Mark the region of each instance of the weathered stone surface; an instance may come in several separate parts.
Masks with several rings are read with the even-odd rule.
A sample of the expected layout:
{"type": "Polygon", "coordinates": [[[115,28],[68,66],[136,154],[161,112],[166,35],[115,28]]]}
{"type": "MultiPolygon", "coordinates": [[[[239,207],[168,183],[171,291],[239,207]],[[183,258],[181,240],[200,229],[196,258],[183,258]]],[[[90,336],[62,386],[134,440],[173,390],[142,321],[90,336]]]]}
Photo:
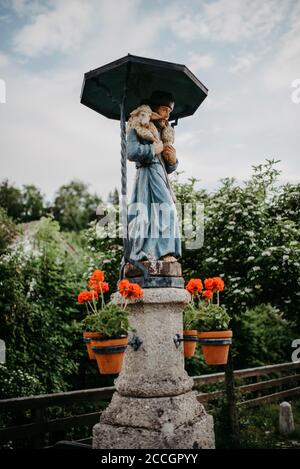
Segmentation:
{"type": "MultiPolygon", "coordinates": [[[[157,448],[214,448],[213,419],[205,411],[192,391],[193,381],[187,374],[184,368],[183,344],[177,349],[174,342],[174,335],[183,333],[182,314],[183,307],[190,299],[189,293],[183,289],[173,288],[149,288],[144,291],[144,297],[135,301],[128,305],[130,324],[143,344],[136,351],[128,345],[122,370],[115,383],[116,391],[108,408],[101,414],[100,423],[93,428],[93,447],[102,449],[157,448]]],[[[112,299],[114,303],[121,303],[120,294],[114,294],[112,299]]]]}
{"type": "Polygon", "coordinates": [[[174,376],[171,372],[162,377],[158,372],[154,374],[149,374],[143,378],[135,372],[129,373],[133,381],[127,381],[123,374],[115,382],[116,388],[119,393],[124,396],[147,397],[153,397],[174,396],[186,393],[192,389],[193,383],[192,378],[189,378],[186,372],[182,371],[180,375],[174,376]]]}
{"type": "Polygon", "coordinates": [[[175,429],[173,422],[169,422],[165,423],[160,431],[146,429],[142,428],[119,426],[114,426],[100,423],[94,426],[93,431],[93,448],[102,449],[197,449],[215,449],[215,442],[213,424],[213,420],[210,415],[204,414],[197,420],[180,426],[175,429]]]}
{"type": "Polygon", "coordinates": [[[116,392],[113,396],[112,400],[108,408],[101,413],[100,423],[105,424],[146,428],[154,430],[161,430],[167,424],[171,422],[174,428],[194,421],[205,414],[204,407],[198,402],[195,392],[190,392],[173,397],[155,398],[135,398],[122,396],[116,392]]]}
{"type": "MultiPolygon", "coordinates": [[[[181,277],[182,273],[181,264],[178,262],[167,262],[157,260],[159,261],[142,261],[141,263],[145,266],[151,276],[168,276],[181,277]]],[[[141,271],[136,267],[131,264],[127,263],[124,268],[124,277],[137,277],[143,275],[141,271]]]]}
{"type": "MultiPolygon", "coordinates": [[[[150,289],[145,291],[145,295],[143,299],[127,306],[130,312],[130,324],[136,332],[135,333],[143,343],[138,350],[134,351],[131,347],[127,347],[122,371],[115,383],[117,391],[123,395],[140,397],[169,396],[184,393],[192,389],[193,382],[184,369],[183,344],[177,349],[174,343],[174,338],[177,333],[182,334],[183,327],[182,322],[182,310],[185,304],[189,299],[189,293],[184,290],[172,289],[150,289]]],[[[113,301],[119,302],[121,298],[115,294],[113,301]]]]}
{"type": "MultiPolygon", "coordinates": [[[[171,289],[159,288],[149,289],[145,290],[143,297],[135,300],[132,300],[128,307],[131,307],[135,304],[168,304],[172,306],[176,304],[182,305],[181,311],[183,310],[183,306],[190,300],[191,296],[186,290],[171,289]]],[[[112,295],[112,299],[113,303],[120,304],[122,301],[122,296],[117,292],[112,295]]]]}
{"type": "Polygon", "coordinates": [[[287,435],[288,435],[294,432],[295,430],[294,420],[293,415],[292,406],[290,403],[286,402],[282,402],[280,405],[279,420],[279,427],[280,433],[287,435]]]}

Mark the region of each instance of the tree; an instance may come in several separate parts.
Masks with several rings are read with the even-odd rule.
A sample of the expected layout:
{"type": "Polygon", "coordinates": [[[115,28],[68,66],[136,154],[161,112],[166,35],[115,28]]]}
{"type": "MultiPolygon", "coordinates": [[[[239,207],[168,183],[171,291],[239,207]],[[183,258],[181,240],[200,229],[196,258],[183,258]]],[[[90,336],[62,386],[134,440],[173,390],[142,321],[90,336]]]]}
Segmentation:
{"type": "Polygon", "coordinates": [[[115,188],[114,191],[110,191],[108,197],[108,203],[113,205],[118,206],[119,204],[119,192],[117,188],[115,188]]]}
{"type": "Polygon", "coordinates": [[[22,221],[23,207],[23,202],[22,193],[20,189],[9,183],[8,179],[5,179],[0,186],[0,206],[6,210],[8,216],[12,218],[13,220],[18,222],[22,221]]]}
{"type": "Polygon", "coordinates": [[[204,204],[204,245],[198,249],[188,251],[183,244],[183,268],[185,277],[207,277],[219,275],[224,279],[226,287],[222,295],[222,300],[232,315],[237,317],[245,310],[263,303],[269,303],[279,308],[291,322],[300,323],[298,312],[300,305],[299,285],[300,281],[300,230],[297,222],[300,212],[300,207],[293,202],[299,195],[295,189],[287,185],[280,188],[275,185],[279,172],[276,167],[278,161],[267,159],[265,164],[254,167],[254,174],[242,187],[238,186],[234,178],[225,178],[221,180],[221,187],[212,194],[201,193],[190,187],[184,193],[183,201],[199,200],[204,204]],[[286,206],[278,194],[284,194],[286,206]],[[277,212],[278,203],[281,209],[277,212]]]}
{"type": "Polygon", "coordinates": [[[18,232],[16,224],[13,221],[10,217],[8,217],[7,213],[4,209],[0,207],[0,255],[5,252],[8,246],[13,240],[18,232]]]}
{"type": "Polygon", "coordinates": [[[92,220],[96,218],[96,208],[102,200],[95,194],[93,195],[88,192],[88,185],[80,181],[73,180],[68,184],[62,186],[58,191],[55,198],[53,208],[53,212],[55,219],[59,222],[62,229],[68,231],[72,230],[79,231],[87,227],[88,223],[92,220]]]}
{"type": "Polygon", "coordinates": [[[23,185],[22,190],[9,183],[7,179],[0,184],[0,206],[4,208],[12,219],[17,222],[28,222],[34,220],[39,220],[45,211],[44,204],[44,198],[39,189],[33,185],[23,185]]]}
{"type": "Polygon", "coordinates": [[[23,205],[22,221],[26,222],[34,220],[39,220],[43,216],[45,211],[44,206],[44,200],[43,196],[40,191],[36,186],[32,185],[23,185],[22,195],[23,205]]]}

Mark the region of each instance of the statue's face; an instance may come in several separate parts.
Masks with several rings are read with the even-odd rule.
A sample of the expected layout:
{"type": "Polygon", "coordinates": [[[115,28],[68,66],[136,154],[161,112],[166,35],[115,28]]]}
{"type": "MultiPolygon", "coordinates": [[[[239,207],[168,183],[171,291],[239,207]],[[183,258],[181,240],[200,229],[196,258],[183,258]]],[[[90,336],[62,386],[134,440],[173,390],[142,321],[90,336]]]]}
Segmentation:
{"type": "Polygon", "coordinates": [[[164,120],[168,120],[171,112],[171,109],[167,106],[158,106],[155,110],[161,117],[164,120]]]}

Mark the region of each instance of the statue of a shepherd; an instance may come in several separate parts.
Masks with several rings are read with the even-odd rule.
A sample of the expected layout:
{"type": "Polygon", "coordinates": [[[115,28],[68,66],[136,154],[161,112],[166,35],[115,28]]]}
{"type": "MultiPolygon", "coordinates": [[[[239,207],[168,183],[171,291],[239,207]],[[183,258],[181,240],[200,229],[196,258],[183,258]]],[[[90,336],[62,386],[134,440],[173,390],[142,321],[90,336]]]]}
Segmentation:
{"type": "Polygon", "coordinates": [[[137,170],[131,202],[128,211],[128,225],[130,252],[130,258],[138,261],[147,260],[151,261],[160,260],[175,262],[181,255],[181,243],[175,203],[176,199],[171,187],[168,175],[177,169],[178,163],[174,146],[174,131],[168,121],[170,114],[174,107],[174,101],[171,94],[163,91],[154,91],[149,99],[143,101],[139,107],[131,112],[127,127],[127,156],[129,160],[135,162],[137,170]]]}

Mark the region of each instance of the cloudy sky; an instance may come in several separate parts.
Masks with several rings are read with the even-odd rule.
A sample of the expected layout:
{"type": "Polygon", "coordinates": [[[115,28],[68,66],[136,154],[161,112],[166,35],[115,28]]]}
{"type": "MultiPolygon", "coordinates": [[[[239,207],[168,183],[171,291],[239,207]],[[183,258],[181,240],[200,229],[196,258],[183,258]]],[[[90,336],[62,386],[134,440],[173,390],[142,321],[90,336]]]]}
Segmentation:
{"type": "MultiPolygon", "coordinates": [[[[235,176],[240,183],[251,175],[251,165],[260,164],[267,158],[281,159],[282,181],[300,182],[299,138],[300,114],[300,0],[168,0],[0,0],[0,139],[1,179],[6,178],[18,185],[34,183],[50,198],[61,185],[75,178],[89,183],[91,189],[106,197],[111,188],[120,186],[119,122],[109,120],[79,103],[83,73],[131,53],[131,54],[186,64],[209,89],[209,96],[193,116],[180,121],[176,131],[176,148],[181,170],[185,172],[182,179],[193,175],[201,180],[198,186],[213,190],[219,187],[221,177],[235,176]],[[4,83],[6,87],[6,103],[2,103],[4,83]]],[[[134,173],[133,163],[129,163],[130,190],[134,173]]]]}

